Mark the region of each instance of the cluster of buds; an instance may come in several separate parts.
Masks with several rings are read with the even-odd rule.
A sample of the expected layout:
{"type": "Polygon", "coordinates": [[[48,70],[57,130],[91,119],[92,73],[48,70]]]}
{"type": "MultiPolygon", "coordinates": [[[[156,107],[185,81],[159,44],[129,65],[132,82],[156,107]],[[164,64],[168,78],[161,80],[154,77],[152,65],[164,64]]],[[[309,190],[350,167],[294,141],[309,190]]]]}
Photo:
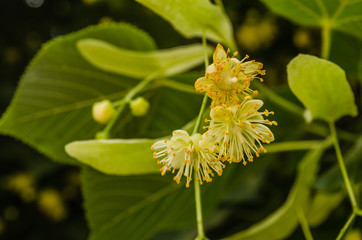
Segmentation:
{"type": "Polygon", "coordinates": [[[192,179],[192,171],[196,171],[196,180],[202,183],[211,181],[215,171],[220,176],[225,166],[223,162],[241,162],[245,165],[253,161],[254,156],[259,157],[262,152],[267,152],[262,143],[268,144],[274,140],[274,136],[268,127],[277,123],[264,118],[275,113],[267,110],[259,111],[263,104],[261,100],[253,98],[259,93],[257,91],[250,89],[250,83],[255,79],[264,80],[259,76],[265,75],[262,63],[251,61],[244,62],[248,56],[240,61],[236,57],[238,53],[233,53],[232,58],[228,57],[229,49],[227,53],[219,43],[213,55],[213,63],[207,67],[205,76],[198,79],[195,84],[196,91],[205,92],[212,99],[210,115],[211,120],[205,119],[208,125],[203,127],[206,131],[203,135],[196,133],[191,136],[183,130],[175,130],[170,140],[162,140],[155,143],[152,147],[154,151],[154,158],[158,160],[158,164],[162,165],[161,174],[163,175],[168,171],[177,172],[174,180],[179,183],[182,176],[186,176],[186,188],[192,179]]]}

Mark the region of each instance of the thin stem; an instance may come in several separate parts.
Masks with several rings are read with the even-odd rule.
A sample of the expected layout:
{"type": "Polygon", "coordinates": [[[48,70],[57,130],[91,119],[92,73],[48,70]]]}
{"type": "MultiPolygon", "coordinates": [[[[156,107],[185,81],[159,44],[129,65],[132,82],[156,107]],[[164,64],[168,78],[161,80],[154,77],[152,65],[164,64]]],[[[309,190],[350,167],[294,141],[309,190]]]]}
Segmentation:
{"type": "Polygon", "coordinates": [[[203,101],[200,109],[200,113],[199,114],[196,122],[195,125],[193,132],[193,133],[197,133],[201,124],[202,119],[206,106],[206,105],[208,98],[207,94],[205,92],[204,98],[203,96],[203,101]]]}
{"type": "Polygon", "coordinates": [[[362,216],[362,209],[359,209],[355,210],[356,214],[360,216],[362,216]]]}
{"type": "Polygon", "coordinates": [[[155,82],[153,87],[157,87],[162,86],[167,87],[184,92],[195,94],[200,94],[197,92],[195,92],[195,88],[193,86],[175,81],[171,79],[160,79],[156,81],[155,82]]]}
{"type": "Polygon", "coordinates": [[[200,185],[198,181],[196,181],[196,172],[195,170],[194,177],[194,184],[195,198],[196,210],[196,214],[197,226],[198,234],[196,239],[199,240],[207,239],[204,232],[203,225],[202,207],[201,196],[200,185]]]}
{"type": "Polygon", "coordinates": [[[355,196],[353,192],[352,186],[350,182],[349,178],[344,162],[343,157],[341,153],[340,147],[339,145],[337,136],[335,126],[333,122],[330,122],[330,126],[332,139],[335,149],[339,165],[346,187],[349,197],[352,206],[354,211],[359,208],[358,207],[357,202],[355,196]]]}
{"type": "Polygon", "coordinates": [[[129,103],[132,99],[135,95],[136,95],[150,82],[157,76],[158,72],[153,73],[155,74],[151,74],[142,80],[142,81],[129,91],[125,97],[119,101],[116,102],[116,105],[118,105],[118,108],[117,108],[115,113],[111,119],[109,121],[105,127],[101,132],[105,136],[109,136],[110,131],[125,108],[128,102],[129,103]]]}
{"type": "MultiPolygon", "coordinates": [[[[202,240],[207,239],[204,232],[203,226],[202,205],[201,197],[200,184],[196,179],[197,179],[197,173],[198,172],[194,171],[194,186],[195,196],[196,214],[197,226],[198,234],[196,238],[198,240],[202,240]]],[[[198,133],[199,129],[206,105],[208,98],[207,94],[205,93],[202,104],[200,110],[194,129],[193,128],[193,133],[198,133]]],[[[209,64],[207,52],[207,46],[205,33],[204,33],[202,39],[202,41],[204,48],[205,71],[209,64]]]]}
{"type": "Polygon", "coordinates": [[[343,239],[342,238],[344,235],[346,231],[349,227],[353,221],[356,216],[356,214],[357,213],[353,212],[352,213],[348,220],[343,227],[340,232],[336,239],[337,240],[343,239]]]}
{"type": "Polygon", "coordinates": [[[311,140],[309,141],[292,141],[284,142],[274,143],[270,145],[266,146],[266,151],[267,149],[268,153],[273,153],[280,152],[289,151],[306,150],[313,149],[321,143],[321,141],[317,140],[311,140]]]}
{"type": "Polygon", "coordinates": [[[327,18],[324,22],[322,29],[322,40],[321,53],[321,57],[325,59],[328,59],[329,57],[331,45],[331,24],[327,18]]]}
{"type": "Polygon", "coordinates": [[[304,235],[306,240],[313,240],[313,237],[311,232],[306,218],[302,210],[303,209],[298,208],[296,209],[297,213],[298,219],[301,225],[302,229],[304,235]]]}
{"type": "Polygon", "coordinates": [[[205,31],[203,34],[202,41],[204,52],[204,56],[205,72],[206,70],[209,65],[209,61],[207,48],[207,44],[206,40],[205,31]]]}

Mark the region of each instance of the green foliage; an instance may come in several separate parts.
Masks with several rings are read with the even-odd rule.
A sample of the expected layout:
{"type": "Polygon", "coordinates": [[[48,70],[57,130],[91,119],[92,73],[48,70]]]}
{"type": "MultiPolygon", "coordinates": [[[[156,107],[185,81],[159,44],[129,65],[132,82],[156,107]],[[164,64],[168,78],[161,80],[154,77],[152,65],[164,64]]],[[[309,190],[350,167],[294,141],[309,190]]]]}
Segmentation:
{"type": "MultiPolygon", "coordinates": [[[[80,164],[82,168],[82,183],[86,213],[91,230],[90,239],[99,240],[128,239],[148,239],[163,231],[184,230],[195,225],[194,192],[193,186],[189,189],[172,181],[172,173],[162,177],[158,174],[160,168],[152,157],[151,146],[159,137],[168,135],[188,122],[185,128],[190,132],[194,127],[202,98],[193,89],[194,81],[204,73],[182,73],[200,64],[211,49],[197,44],[159,50],[150,36],[134,27],[124,24],[112,24],[88,28],[56,39],[45,45],[26,71],[11,105],[0,121],[0,133],[11,135],[33,146],[51,158],[63,163],[80,164]],[[90,140],[104,127],[93,121],[90,108],[95,102],[110,99],[116,109],[123,109],[114,126],[101,134],[117,138],[112,140],[90,140]],[[129,103],[137,97],[141,97],[151,105],[146,114],[131,114],[129,103]],[[140,78],[149,80],[139,89],[140,78]]],[[[325,149],[331,145],[331,141],[310,140],[300,141],[307,131],[324,137],[328,135],[328,129],[317,123],[306,125],[302,118],[303,108],[292,102],[296,100],[286,87],[282,95],[280,86],[273,91],[258,83],[261,94],[276,104],[273,108],[279,127],[274,133],[279,142],[266,146],[269,153],[283,152],[288,157],[286,165],[280,155],[262,156],[252,164],[228,166],[221,177],[215,177],[214,182],[202,186],[203,209],[207,216],[215,209],[223,198],[225,205],[234,204],[218,212],[215,219],[209,219],[210,226],[221,225],[229,209],[238,209],[243,202],[259,200],[265,181],[279,164],[283,164],[280,182],[293,175],[297,164],[297,176],[284,204],[263,220],[255,222],[271,210],[266,206],[248,220],[256,223],[245,230],[231,236],[226,239],[284,239],[290,236],[301,221],[301,212],[312,226],[317,226],[326,220],[330,214],[347,195],[341,188],[343,180],[337,165],[331,168],[316,182],[320,159],[325,149]],[[298,164],[295,160],[297,150],[310,150],[298,164]],[[292,122],[290,113],[295,115],[292,122]]],[[[362,2],[358,0],[292,0],[263,0],[274,12],[303,25],[321,27],[328,30],[323,36],[325,58],[330,52],[331,59],[340,65],[308,55],[300,55],[291,61],[288,67],[288,78],[291,90],[307,108],[305,112],[313,117],[333,122],[346,115],[356,116],[357,112],[354,97],[345,75],[344,70],[351,76],[362,76],[361,31],[361,14],[362,2]],[[329,46],[330,30],[339,30],[332,33],[331,52],[329,46]]],[[[169,22],[177,31],[187,38],[205,36],[211,40],[224,43],[236,50],[231,23],[220,4],[216,5],[209,0],[177,0],[173,1],[137,0],[169,22]]],[[[360,181],[362,138],[359,138],[347,156],[347,168],[353,182],[360,181]]],[[[273,209],[287,195],[280,189],[270,200],[273,209]]]]}
{"type": "Polygon", "coordinates": [[[318,163],[325,149],[330,145],[330,141],[328,140],[320,144],[315,150],[311,150],[299,163],[297,177],[287,199],[283,205],[266,218],[253,225],[247,229],[231,236],[225,239],[231,240],[235,239],[240,240],[269,240],[284,239],[290,235],[294,231],[298,224],[297,212],[302,211],[305,213],[308,209],[309,200],[312,183],[314,182],[318,171],[319,165],[318,163]]]}
{"type": "MultiPolygon", "coordinates": [[[[347,153],[345,158],[346,160],[346,166],[351,178],[352,183],[357,183],[361,181],[362,177],[360,173],[360,169],[362,169],[362,163],[361,159],[362,153],[362,135],[356,141],[352,147],[347,153]]],[[[338,191],[343,185],[343,180],[340,169],[339,169],[338,165],[335,165],[326,172],[317,180],[316,185],[317,188],[326,191],[338,191]]]]}
{"type": "MultiPolygon", "coordinates": [[[[144,78],[157,72],[159,76],[165,76],[172,75],[186,71],[202,63],[204,58],[204,50],[202,44],[196,44],[164,50],[143,52],[141,51],[135,51],[119,48],[101,40],[93,39],[82,39],[77,42],[77,48],[83,57],[94,66],[102,70],[109,72],[136,78],[144,78]]],[[[207,50],[211,53],[211,47],[207,50]]]]}
{"type": "Polygon", "coordinates": [[[227,16],[220,7],[213,4],[208,0],[176,0],[172,1],[164,0],[135,0],[144,5],[165,19],[179,32],[184,36],[188,38],[197,37],[201,37],[205,31],[206,37],[216,42],[224,43],[233,49],[237,49],[234,40],[232,26],[227,16]]]}
{"type": "Polygon", "coordinates": [[[300,54],[290,62],[287,67],[288,79],[289,86],[293,92],[304,105],[310,110],[312,117],[322,119],[328,122],[333,122],[346,115],[357,116],[357,108],[354,102],[354,98],[353,93],[347,81],[344,71],[337,65],[331,62],[308,55],[300,54]]]}
{"type": "MultiPolygon", "coordinates": [[[[172,181],[171,175],[164,176],[158,175],[118,176],[105,175],[89,168],[84,168],[82,177],[85,206],[87,210],[87,215],[91,230],[90,240],[101,240],[126,239],[130,240],[147,239],[162,229],[167,230],[183,228],[195,224],[195,210],[193,198],[193,188],[185,188],[183,182],[179,185],[172,181]]],[[[203,205],[204,211],[209,212],[214,208],[222,195],[223,187],[227,178],[227,173],[224,173],[223,177],[215,179],[215,182],[208,184],[202,187],[203,196],[205,200],[203,205]]]]}
{"type": "Polygon", "coordinates": [[[99,140],[77,141],[66,145],[66,152],[72,157],[83,163],[88,165],[104,173],[109,174],[124,175],[141,174],[154,173],[159,172],[159,167],[152,157],[151,145],[155,142],[151,139],[113,139],[111,140],[99,140]]]}
{"type": "Polygon", "coordinates": [[[0,121],[0,133],[8,134],[28,143],[49,157],[58,161],[68,163],[76,163],[64,152],[64,145],[72,141],[93,138],[94,134],[99,131],[101,126],[95,123],[91,116],[91,107],[94,102],[103,98],[114,99],[122,97],[125,91],[134,85],[134,79],[103,72],[93,67],[83,59],[76,48],[76,41],[85,38],[95,38],[105,40],[120,47],[138,50],[155,50],[155,45],[152,39],[145,33],[127,24],[116,24],[104,26],[91,27],[54,40],[46,44],[28,67],[22,78],[12,103],[0,121]]]}
{"type": "Polygon", "coordinates": [[[341,191],[331,193],[320,191],[317,192],[312,201],[310,204],[310,208],[307,216],[308,222],[310,226],[315,227],[319,225],[325,221],[329,216],[334,209],[339,205],[340,205],[346,196],[346,194],[344,191],[340,190],[341,191]]]}
{"type": "Polygon", "coordinates": [[[362,37],[362,20],[361,16],[362,2],[357,0],[292,0],[262,0],[272,11],[290,20],[302,25],[326,27],[349,33],[361,39],[362,37]]]}
{"type": "MultiPolygon", "coordinates": [[[[91,107],[94,102],[104,99],[116,100],[122,97],[139,81],[135,79],[106,72],[92,66],[80,55],[76,47],[78,41],[85,38],[99,39],[119,47],[141,51],[148,51],[155,50],[155,45],[152,39],[145,33],[127,24],[114,24],[88,28],[54,40],[46,44],[28,68],[22,79],[17,91],[16,95],[7,111],[0,121],[0,133],[8,134],[28,143],[51,158],[60,162],[76,164],[64,151],[64,147],[67,143],[77,140],[91,139],[102,126],[94,122],[91,115],[91,107]]],[[[127,131],[123,130],[124,126],[130,121],[130,114],[125,114],[115,127],[115,133],[122,137],[131,132],[135,135],[139,134],[145,136],[158,137],[169,134],[172,129],[183,125],[194,117],[197,111],[197,106],[187,107],[188,102],[181,99],[186,98],[191,102],[197,101],[199,97],[184,93],[177,92],[169,89],[161,88],[147,94],[151,99],[151,109],[147,117],[132,122],[132,126],[127,127],[127,131]],[[177,112],[172,112],[176,106],[181,110],[177,112]],[[156,117],[160,121],[153,121],[156,117]]],[[[194,81],[195,75],[171,77],[187,84],[194,81]]]]}
{"type": "Polygon", "coordinates": [[[341,67],[346,73],[348,78],[349,76],[354,77],[358,77],[362,83],[362,75],[359,76],[358,72],[359,70],[359,65],[362,61],[362,40],[354,36],[349,35],[345,33],[335,31],[332,34],[332,39],[330,57],[331,61],[332,61],[341,67]]]}

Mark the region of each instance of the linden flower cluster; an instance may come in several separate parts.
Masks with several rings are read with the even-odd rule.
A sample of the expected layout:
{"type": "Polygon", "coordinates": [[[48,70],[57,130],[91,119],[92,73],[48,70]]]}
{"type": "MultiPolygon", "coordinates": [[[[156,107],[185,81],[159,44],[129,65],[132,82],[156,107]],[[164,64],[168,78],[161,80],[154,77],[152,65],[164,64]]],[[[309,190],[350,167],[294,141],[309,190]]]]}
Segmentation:
{"type": "Polygon", "coordinates": [[[177,172],[174,179],[179,184],[183,175],[186,177],[186,187],[188,187],[194,173],[201,185],[203,181],[211,182],[215,172],[220,176],[225,166],[223,162],[241,162],[245,165],[253,161],[254,156],[259,157],[261,152],[267,152],[262,143],[268,144],[274,140],[274,136],[268,127],[277,123],[264,118],[275,113],[267,110],[259,111],[263,104],[262,100],[252,98],[259,92],[250,89],[251,80],[258,79],[262,82],[264,81],[257,75],[265,75],[262,63],[251,61],[244,62],[248,56],[240,61],[235,58],[237,53],[233,54],[232,58],[228,57],[229,49],[227,53],[219,43],[213,55],[213,63],[207,67],[205,76],[198,79],[195,84],[196,91],[205,92],[212,99],[210,115],[211,119],[204,119],[209,125],[203,128],[208,130],[202,135],[198,132],[190,136],[185,130],[177,130],[173,131],[171,139],[158,141],[151,147],[154,152],[154,158],[158,159],[157,163],[161,165],[161,174],[165,175],[167,171],[177,172]]]}

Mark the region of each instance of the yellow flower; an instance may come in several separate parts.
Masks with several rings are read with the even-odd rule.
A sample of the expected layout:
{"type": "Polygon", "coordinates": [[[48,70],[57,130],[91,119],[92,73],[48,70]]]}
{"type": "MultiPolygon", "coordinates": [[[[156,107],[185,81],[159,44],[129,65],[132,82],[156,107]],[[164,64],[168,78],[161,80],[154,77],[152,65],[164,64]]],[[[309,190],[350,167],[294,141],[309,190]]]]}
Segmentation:
{"type": "Polygon", "coordinates": [[[243,61],[249,57],[247,56],[240,61],[235,58],[237,52],[234,53],[232,58],[227,57],[228,52],[225,52],[224,48],[219,44],[218,44],[213,55],[213,63],[207,67],[205,76],[198,79],[195,84],[195,87],[198,92],[206,92],[209,97],[213,100],[211,107],[223,105],[238,104],[242,102],[245,96],[256,95],[258,91],[254,91],[249,88],[251,81],[256,78],[264,81],[259,77],[256,76],[259,74],[264,75],[265,71],[261,70],[263,66],[262,63],[251,61],[245,62],[243,61]]]}
{"type": "Polygon", "coordinates": [[[261,100],[254,100],[246,99],[241,105],[233,105],[229,107],[219,106],[212,109],[210,113],[211,118],[207,133],[203,134],[202,141],[215,145],[211,149],[217,152],[220,160],[232,162],[238,162],[242,161],[245,166],[247,161],[253,162],[253,152],[258,158],[261,151],[267,152],[266,151],[262,144],[274,141],[274,135],[266,125],[277,125],[276,121],[269,121],[268,119],[264,119],[263,115],[275,114],[266,110],[263,112],[257,112],[262,107],[263,103],[261,100]]]}
{"type": "Polygon", "coordinates": [[[194,134],[190,137],[186,131],[182,130],[174,130],[170,140],[162,140],[154,143],[151,149],[155,151],[154,158],[162,158],[162,160],[158,160],[158,163],[163,165],[160,170],[162,175],[166,175],[166,171],[171,171],[174,173],[177,169],[178,171],[174,179],[179,184],[183,174],[186,178],[186,187],[189,187],[189,184],[192,179],[192,174],[194,170],[197,171],[197,179],[202,185],[203,181],[211,182],[214,175],[212,169],[220,175],[222,174],[224,165],[219,161],[217,160],[217,156],[213,151],[209,150],[209,146],[206,144],[200,144],[201,134],[198,133],[194,134]]]}

